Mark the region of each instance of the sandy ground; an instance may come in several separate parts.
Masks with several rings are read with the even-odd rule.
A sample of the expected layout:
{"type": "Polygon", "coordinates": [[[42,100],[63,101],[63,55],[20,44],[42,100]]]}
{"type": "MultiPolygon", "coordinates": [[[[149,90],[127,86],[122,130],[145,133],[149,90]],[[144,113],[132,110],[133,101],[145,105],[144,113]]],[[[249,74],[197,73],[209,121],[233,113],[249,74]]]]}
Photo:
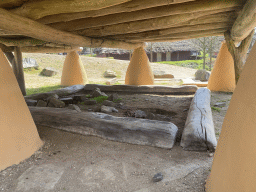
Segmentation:
{"type": "MultiPolygon", "coordinates": [[[[66,132],[46,127],[38,127],[39,134],[45,145],[37,152],[33,156],[17,165],[14,165],[0,172],[0,191],[17,192],[55,192],[60,191],[93,192],[118,191],[123,192],[127,191],[132,192],[154,192],[158,191],[183,192],[199,192],[204,191],[205,180],[210,172],[213,158],[209,152],[198,152],[184,151],[177,142],[173,149],[169,150],[146,146],[142,146],[116,142],[106,140],[92,136],[85,136],[66,132]],[[153,182],[152,178],[155,174],[161,172],[163,175],[163,180],[159,182],[153,182]]],[[[157,108],[178,112],[176,117],[172,119],[181,129],[185,122],[185,116],[181,114],[181,110],[188,108],[192,97],[185,96],[181,97],[149,95],[120,95],[121,101],[125,105],[129,106],[157,108]],[[176,106],[171,104],[176,102],[176,106]]],[[[221,101],[226,103],[226,106],[221,108],[220,112],[212,110],[215,129],[217,140],[222,129],[221,128],[232,94],[215,92],[211,94],[211,105],[221,101]]],[[[170,71],[174,74],[175,78],[182,78],[193,77],[195,70],[183,68],[175,66],[165,65],[161,69],[162,65],[152,64],[153,69],[170,71]]]]}

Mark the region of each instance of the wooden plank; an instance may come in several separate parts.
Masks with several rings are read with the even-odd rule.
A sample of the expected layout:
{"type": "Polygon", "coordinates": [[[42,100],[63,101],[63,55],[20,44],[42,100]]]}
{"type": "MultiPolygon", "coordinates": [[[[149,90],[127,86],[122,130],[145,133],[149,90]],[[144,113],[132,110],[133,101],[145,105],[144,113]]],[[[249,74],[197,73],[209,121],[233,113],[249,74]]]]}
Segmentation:
{"type": "Polygon", "coordinates": [[[45,41],[50,42],[85,47],[103,47],[116,48],[129,49],[127,50],[134,49],[145,45],[141,43],[137,44],[126,43],[121,41],[109,40],[94,39],[86,37],[81,37],[81,36],[57,30],[27,18],[21,17],[3,9],[0,9],[0,28],[4,30],[9,30],[26,36],[45,41]]]}
{"type": "Polygon", "coordinates": [[[76,13],[72,13],[53,15],[47,16],[38,20],[41,23],[46,24],[60,22],[65,22],[78,19],[92,17],[98,17],[106,15],[114,14],[119,13],[130,12],[155,7],[173,4],[183,3],[185,2],[194,1],[196,0],[171,0],[173,1],[165,0],[132,0],[132,1],[102,9],[98,10],[83,12],[76,13]]]}
{"type": "Polygon", "coordinates": [[[89,28],[111,25],[122,23],[135,21],[155,18],[188,13],[195,13],[203,11],[208,11],[219,10],[223,9],[223,11],[241,10],[242,8],[242,4],[238,7],[236,1],[227,1],[219,0],[211,1],[213,0],[203,1],[204,2],[198,1],[181,4],[179,4],[157,7],[131,12],[108,15],[100,17],[88,18],[75,20],[67,22],[63,22],[55,23],[48,25],[57,29],[67,31],[72,31],[89,28]]]}
{"type": "Polygon", "coordinates": [[[170,122],[153,120],[143,119],[128,117],[117,117],[102,113],[86,112],[77,112],[77,111],[65,108],[63,109],[59,108],[43,107],[29,107],[31,114],[36,125],[45,126],[62,130],[80,134],[84,135],[88,135],[95,136],[114,141],[129,143],[133,144],[146,145],[163,148],[170,149],[172,148],[175,142],[178,131],[177,126],[170,122]]]}
{"type": "Polygon", "coordinates": [[[38,45],[42,45],[46,43],[48,42],[46,42],[41,40],[30,38],[16,39],[12,39],[8,38],[0,37],[0,43],[5,44],[7,46],[29,46],[38,45]]]}
{"type": "Polygon", "coordinates": [[[33,19],[38,19],[49,15],[53,15],[63,13],[69,13],[87,11],[97,10],[108,7],[120,4],[127,2],[132,0],[109,0],[105,1],[93,0],[88,1],[80,0],[53,0],[55,1],[49,0],[41,0],[39,1],[29,1],[25,3],[20,7],[11,10],[12,13],[25,17],[33,19]]]}
{"type": "Polygon", "coordinates": [[[247,0],[247,1],[239,15],[236,20],[231,30],[231,38],[235,41],[235,45],[236,44],[246,38],[256,26],[256,1],[254,0],[247,0]]]}
{"type": "Polygon", "coordinates": [[[79,51],[80,49],[80,47],[65,46],[59,47],[55,47],[39,46],[24,46],[26,47],[21,47],[21,51],[27,53],[61,53],[73,51],[79,51]]]}
{"type": "Polygon", "coordinates": [[[17,80],[20,88],[23,95],[24,96],[26,96],[26,92],[24,76],[23,66],[22,59],[22,55],[20,47],[15,47],[14,50],[14,57],[15,55],[13,62],[14,74],[15,72],[16,78],[17,80]]]}
{"type": "Polygon", "coordinates": [[[84,88],[84,91],[87,93],[92,91],[96,88],[99,88],[101,91],[106,92],[115,92],[134,93],[139,93],[143,94],[145,93],[164,94],[176,95],[181,94],[193,94],[196,92],[197,88],[196,86],[180,86],[176,87],[170,86],[148,85],[139,86],[131,85],[115,85],[107,86],[109,85],[90,84],[86,84],[84,88]]]}
{"type": "MultiPolygon", "coordinates": [[[[129,33],[135,33],[154,30],[161,29],[165,29],[189,23],[191,20],[191,22],[196,19],[204,16],[208,16],[212,15],[214,18],[214,14],[221,13],[223,12],[223,8],[222,10],[204,11],[191,14],[188,13],[163,17],[145,20],[131,22],[113,25],[100,27],[98,28],[93,28],[82,30],[75,31],[78,32],[76,33],[81,35],[93,37],[97,37],[113,35],[129,33]]],[[[233,14],[232,12],[229,14],[233,14]]]]}

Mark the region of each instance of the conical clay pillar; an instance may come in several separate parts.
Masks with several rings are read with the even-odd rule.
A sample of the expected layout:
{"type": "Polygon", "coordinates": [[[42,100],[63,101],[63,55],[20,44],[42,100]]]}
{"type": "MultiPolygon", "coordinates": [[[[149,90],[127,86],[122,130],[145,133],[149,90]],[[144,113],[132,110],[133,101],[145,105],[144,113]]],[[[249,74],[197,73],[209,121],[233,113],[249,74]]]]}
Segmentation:
{"type": "Polygon", "coordinates": [[[130,85],[153,85],[154,83],[154,77],[148,58],[143,48],[144,47],[141,47],[134,50],[130,63],[127,69],[125,80],[125,84],[130,85]]]}
{"type": "Polygon", "coordinates": [[[233,92],[236,86],[235,79],[234,61],[229,51],[228,52],[227,44],[224,42],[221,47],[216,60],[213,70],[212,69],[211,75],[209,79],[207,88],[213,91],[233,92]]]}
{"type": "Polygon", "coordinates": [[[14,164],[16,164],[29,157],[37,150],[44,144],[40,139],[35,125],[29,110],[27,106],[9,62],[6,58],[1,49],[0,50],[0,171],[14,164]]]}
{"type": "Polygon", "coordinates": [[[73,52],[69,52],[66,57],[65,60],[62,73],[61,81],[61,85],[64,86],[70,86],[80,84],[80,85],[84,85],[88,83],[88,81],[86,73],[84,67],[80,58],[77,52],[75,51],[71,51],[73,52]]]}
{"type": "Polygon", "coordinates": [[[255,43],[244,66],[244,68],[232,97],[227,113],[225,117],[217,147],[214,157],[211,173],[207,181],[206,186],[207,192],[251,192],[256,191],[256,113],[256,45],[255,43]]]}

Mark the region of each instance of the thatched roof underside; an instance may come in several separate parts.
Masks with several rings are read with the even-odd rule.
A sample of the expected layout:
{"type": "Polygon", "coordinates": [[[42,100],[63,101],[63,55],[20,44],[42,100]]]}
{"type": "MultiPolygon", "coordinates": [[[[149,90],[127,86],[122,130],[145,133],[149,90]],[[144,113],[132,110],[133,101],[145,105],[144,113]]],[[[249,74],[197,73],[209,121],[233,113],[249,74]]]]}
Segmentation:
{"type": "Polygon", "coordinates": [[[13,46],[20,46],[23,52],[62,52],[75,49],[79,47],[97,47],[118,48],[130,50],[144,45],[144,42],[172,42],[201,37],[214,36],[223,36],[224,32],[230,31],[232,39],[236,42],[243,40],[252,30],[256,25],[256,17],[255,10],[256,4],[254,0],[234,0],[230,1],[216,0],[159,0],[155,1],[149,0],[108,0],[104,1],[98,0],[28,0],[2,0],[0,4],[0,45],[2,49],[11,50],[13,46]]]}

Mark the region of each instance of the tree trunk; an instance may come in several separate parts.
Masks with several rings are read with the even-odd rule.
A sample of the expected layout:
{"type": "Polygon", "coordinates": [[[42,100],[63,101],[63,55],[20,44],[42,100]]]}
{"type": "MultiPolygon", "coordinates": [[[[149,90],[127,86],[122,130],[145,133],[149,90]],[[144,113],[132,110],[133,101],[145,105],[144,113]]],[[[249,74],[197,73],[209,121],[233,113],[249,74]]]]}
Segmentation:
{"type": "Polygon", "coordinates": [[[253,30],[241,43],[239,47],[235,47],[235,44],[231,37],[230,32],[230,31],[225,32],[224,34],[228,49],[232,56],[234,61],[235,75],[236,85],[242,72],[243,68],[246,58],[248,49],[250,45],[252,38],[254,34],[255,30],[253,30]]]}

